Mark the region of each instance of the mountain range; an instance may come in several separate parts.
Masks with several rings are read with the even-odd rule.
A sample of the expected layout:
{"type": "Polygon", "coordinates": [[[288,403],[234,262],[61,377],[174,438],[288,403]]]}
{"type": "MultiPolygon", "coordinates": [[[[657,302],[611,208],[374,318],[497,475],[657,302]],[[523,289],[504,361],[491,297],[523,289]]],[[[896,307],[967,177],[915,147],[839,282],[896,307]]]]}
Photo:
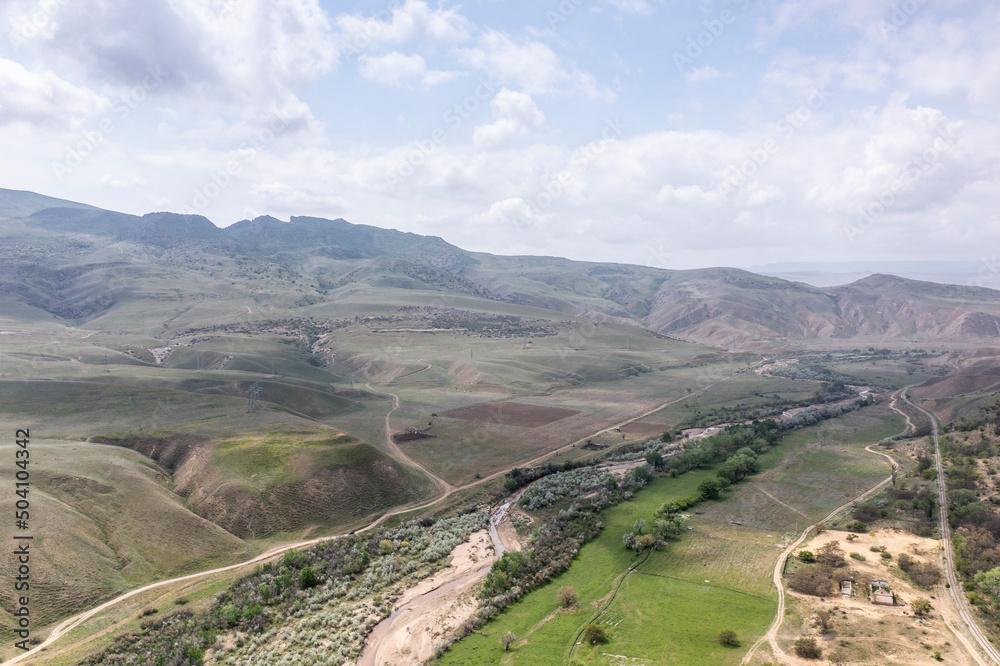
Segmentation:
{"type": "Polygon", "coordinates": [[[833,344],[920,343],[976,343],[1000,337],[1000,292],[985,288],[938,284],[877,273],[843,286],[822,288],[732,268],[677,270],[536,256],[501,256],[466,251],[439,238],[314,217],[292,217],[288,223],[266,216],[220,228],[203,216],[159,212],[136,216],[25,192],[0,189],[0,303],[8,313],[3,319],[24,322],[54,321],[90,329],[126,329],[158,334],[183,325],[186,317],[177,315],[176,302],[185,302],[184,312],[231,301],[237,305],[223,319],[239,320],[244,310],[262,309],[276,316],[309,316],[316,305],[340,302],[360,314],[378,314],[391,305],[442,307],[457,305],[482,312],[505,311],[512,305],[639,327],[674,338],[720,346],[760,346],[817,341],[833,344]]]}

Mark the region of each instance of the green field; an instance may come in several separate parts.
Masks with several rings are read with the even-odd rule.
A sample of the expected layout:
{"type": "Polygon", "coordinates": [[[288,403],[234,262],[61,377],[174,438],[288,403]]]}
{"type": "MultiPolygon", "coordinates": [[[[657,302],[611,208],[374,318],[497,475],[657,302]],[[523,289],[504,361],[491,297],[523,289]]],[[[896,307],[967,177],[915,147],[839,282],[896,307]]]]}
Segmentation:
{"type": "Polygon", "coordinates": [[[779,445],[761,457],[762,472],[734,486],[720,501],[704,502],[693,509],[691,528],[661,551],[656,551],[628,578],[606,612],[599,616],[623,573],[636,561],[622,546],[621,537],[638,517],[650,522],[656,509],[665,501],[692,493],[701,480],[713,474],[712,470],[696,471],[674,479],[658,478],[630,501],[605,511],[605,530],[592,542],[584,546],[568,570],[540,588],[526,595],[476,633],[456,643],[441,661],[447,664],[486,663],[565,664],[576,635],[590,620],[606,626],[611,639],[607,645],[575,651],[573,659],[582,663],[616,664],[624,654],[630,663],[739,664],[744,650],[724,649],[714,640],[720,629],[734,629],[746,647],[763,633],[777,605],[770,577],[775,563],[788,538],[888,475],[884,459],[862,448],[902,429],[902,420],[883,403],[789,434],[779,445]],[[572,586],[581,598],[577,609],[559,610],[555,592],[563,585],[572,586]],[[497,638],[510,630],[520,639],[506,655],[497,638]]]}

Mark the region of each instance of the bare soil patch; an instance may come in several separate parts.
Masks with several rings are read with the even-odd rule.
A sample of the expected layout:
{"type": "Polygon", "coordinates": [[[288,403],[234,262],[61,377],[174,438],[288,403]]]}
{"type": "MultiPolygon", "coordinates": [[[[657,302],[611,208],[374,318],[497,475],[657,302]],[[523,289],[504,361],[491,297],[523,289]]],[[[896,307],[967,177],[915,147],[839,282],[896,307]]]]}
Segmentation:
{"type": "Polygon", "coordinates": [[[620,431],[631,434],[642,434],[657,435],[662,433],[669,429],[669,425],[654,423],[633,422],[622,426],[620,431]]]}
{"type": "Polygon", "coordinates": [[[465,409],[450,413],[445,416],[464,420],[532,428],[539,427],[578,414],[579,411],[509,402],[498,402],[465,409]]]}

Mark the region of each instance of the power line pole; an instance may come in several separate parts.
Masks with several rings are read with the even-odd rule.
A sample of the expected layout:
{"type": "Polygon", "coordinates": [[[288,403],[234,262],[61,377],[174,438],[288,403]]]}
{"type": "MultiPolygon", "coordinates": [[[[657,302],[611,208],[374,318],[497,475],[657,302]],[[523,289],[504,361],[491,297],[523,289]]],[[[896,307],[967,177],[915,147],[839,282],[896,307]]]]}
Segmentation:
{"type": "Polygon", "coordinates": [[[259,397],[263,390],[258,381],[256,381],[249,387],[249,412],[252,413],[258,410],[259,404],[259,397]]]}
{"type": "Polygon", "coordinates": [[[354,390],[354,374],[352,371],[350,374],[350,389],[354,390]]]}
{"type": "Polygon", "coordinates": [[[109,365],[109,358],[108,353],[106,353],[104,359],[104,372],[106,373],[110,372],[109,365]]]}

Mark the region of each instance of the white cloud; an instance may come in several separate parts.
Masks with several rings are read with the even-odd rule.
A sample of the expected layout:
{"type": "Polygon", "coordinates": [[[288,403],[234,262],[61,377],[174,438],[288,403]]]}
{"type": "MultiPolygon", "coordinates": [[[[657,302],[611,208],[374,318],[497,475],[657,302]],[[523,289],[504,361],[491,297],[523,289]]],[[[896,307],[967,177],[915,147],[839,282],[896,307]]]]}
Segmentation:
{"type": "Polygon", "coordinates": [[[338,31],[337,42],[341,53],[359,53],[374,48],[403,44],[419,38],[427,38],[436,43],[457,44],[467,41],[473,28],[472,23],[455,8],[446,9],[442,7],[432,10],[423,0],[407,0],[403,5],[390,9],[384,9],[369,17],[359,13],[338,15],[334,21],[338,31]]]}
{"type": "Polygon", "coordinates": [[[631,14],[644,17],[651,16],[655,11],[656,5],[662,4],[663,0],[607,0],[607,5],[612,7],[625,14],[631,14]]]}
{"type": "Polygon", "coordinates": [[[30,71],[15,62],[0,58],[0,125],[17,123],[54,128],[69,128],[78,126],[86,119],[109,108],[109,102],[89,89],[63,80],[51,71],[45,70],[30,71]]]}
{"type": "Polygon", "coordinates": [[[408,87],[412,81],[418,80],[426,87],[430,87],[452,80],[462,73],[451,71],[428,70],[426,62],[422,56],[416,54],[408,56],[397,51],[393,51],[384,55],[375,57],[365,55],[360,58],[360,72],[364,77],[381,84],[397,87],[408,87]]]}
{"type": "Polygon", "coordinates": [[[457,49],[456,53],[467,66],[478,68],[497,78],[504,84],[519,88],[530,94],[568,93],[595,99],[612,99],[616,96],[609,89],[600,87],[592,75],[575,68],[566,66],[550,46],[539,41],[527,40],[517,43],[508,35],[495,30],[487,30],[481,37],[477,48],[457,49]]]}
{"type": "Polygon", "coordinates": [[[728,76],[730,75],[721,72],[715,68],[709,65],[703,67],[694,69],[686,75],[686,79],[690,82],[698,82],[709,81],[728,76]]]}
{"type": "Polygon", "coordinates": [[[546,118],[529,95],[502,88],[490,103],[493,114],[496,119],[494,123],[475,128],[473,139],[475,146],[486,149],[493,149],[505,146],[515,137],[541,126],[546,118]]]}
{"type": "Polygon", "coordinates": [[[166,93],[258,109],[283,104],[292,96],[292,89],[313,82],[316,77],[337,67],[337,55],[329,24],[317,0],[243,0],[237,3],[206,3],[201,0],[146,0],[139,2],[96,3],[92,1],[64,3],[57,14],[51,37],[36,44],[47,57],[63,55],[63,66],[82,67],[90,78],[123,89],[138,85],[152,68],[165,70],[169,75],[156,94],[166,93]]]}

